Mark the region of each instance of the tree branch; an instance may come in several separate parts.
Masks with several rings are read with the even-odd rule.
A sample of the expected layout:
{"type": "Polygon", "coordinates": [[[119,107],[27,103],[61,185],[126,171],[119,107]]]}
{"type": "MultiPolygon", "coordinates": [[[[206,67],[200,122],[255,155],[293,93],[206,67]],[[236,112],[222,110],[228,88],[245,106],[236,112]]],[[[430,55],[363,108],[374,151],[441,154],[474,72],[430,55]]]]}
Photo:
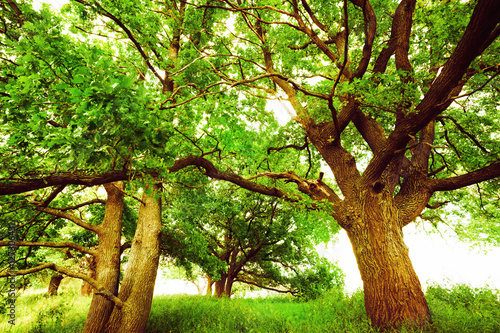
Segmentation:
{"type": "MultiPolygon", "coordinates": [[[[158,73],[149,60],[148,56],[143,49],[141,45],[133,35],[131,31],[124,25],[122,21],[109,12],[104,9],[101,5],[96,2],[92,4],[94,4],[101,13],[100,14],[110,19],[116,23],[125,33],[130,40],[134,45],[139,53],[146,63],[146,64],[151,71],[159,80],[163,84],[164,80],[158,73]]],[[[90,6],[92,5],[83,0],[74,0],[77,2],[85,6],[90,6]]]]}
{"type": "Polygon", "coordinates": [[[471,63],[479,54],[479,50],[488,38],[500,20],[500,2],[493,0],[479,0],[473,12],[472,16],[463,36],[439,75],[433,83],[421,102],[416,108],[416,112],[411,114],[407,118],[400,121],[378,154],[374,156],[363,174],[364,182],[370,184],[377,180],[393,158],[397,150],[405,148],[410,139],[451,104],[453,95],[461,80],[471,63]]]}
{"type": "Polygon", "coordinates": [[[284,198],[286,200],[293,201],[297,201],[297,198],[293,195],[275,187],[270,187],[253,182],[229,171],[220,171],[208,160],[198,156],[191,155],[184,158],[177,160],[172,167],[168,168],[170,172],[175,172],[191,165],[200,167],[205,170],[205,175],[215,179],[228,181],[248,190],[259,193],[276,197],[284,198]]]}
{"type": "Polygon", "coordinates": [[[496,162],[485,167],[472,172],[467,173],[459,176],[442,179],[436,179],[430,180],[431,189],[434,191],[447,191],[454,190],[478,183],[498,177],[500,177],[500,162],[496,162]]]}
{"type": "MultiPolygon", "coordinates": [[[[367,0],[350,0],[354,5],[359,7],[362,9],[365,23],[365,42],[363,48],[362,58],[356,70],[352,75],[353,78],[361,78],[364,74],[369,64],[371,57],[373,45],[375,38],[377,25],[375,13],[369,1],[367,0]]],[[[346,49],[347,47],[347,37],[346,39],[346,49]]],[[[347,12],[345,9],[346,14],[347,16],[347,12]]]]}
{"type": "Polygon", "coordinates": [[[95,294],[101,295],[111,301],[114,302],[116,307],[120,309],[123,305],[123,302],[100,283],[94,279],[84,274],[70,271],[70,270],[52,263],[45,263],[36,267],[28,269],[15,271],[11,271],[0,273],[0,277],[18,276],[31,274],[42,270],[49,269],[71,277],[77,278],[85,281],[92,285],[97,291],[95,294]]]}
{"type": "Polygon", "coordinates": [[[100,203],[98,204],[105,204],[106,202],[106,200],[105,200],[97,198],[95,199],[72,206],[65,207],[61,208],[56,208],[61,211],[74,210],[88,205],[100,203]]]}
{"type": "Polygon", "coordinates": [[[79,173],[65,172],[53,174],[52,175],[33,179],[5,179],[0,181],[0,195],[17,194],[63,184],[65,184],[93,186],[120,180],[127,180],[131,177],[126,170],[118,170],[116,171],[111,171],[96,175],[79,173]]]}
{"type": "Polygon", "coordinates": [[[66,186],[66,184],[61,184],[50,194],[48,198],[44,200],[41,204],[42,207],[47,207],[57,196],[66,186]]]}
{"type": "Polygon", "coordinates": [[[269,147],[267,150],[267,154],[269,155],[272,150],[279,151],[286,149],[291,148],[298,150],[303,150],[308,146],[307,135],[305,138],[305,142],[302,146],[294,145],[296,144],[291,144],[286,146],[280,147],[269,147]]]}
{"type": "Polygon", "coordinates": [[[14,241],[16,242],[8,241],[0,241],[0,247],[9,246],[13,245],[14,246],[37,246],[41,247],[62,248],[71,248],[86,254],[94,255],[97,253],[93,250],[78,244],[70,242],[52,242],[38,241],[34,242],[30,241],[14,241]]]}
{"type": "Polygon", "coordinates": [[[51,214],[51,215],[63,218],[71,221],[79,226],[83,228],[94,232],[97,233],[97,227],[88,223],[87,223],[76,216],[76,215],[52,208],[39,206],[35,206],[35,210],[36,209],[45,213],[51,214]]]}

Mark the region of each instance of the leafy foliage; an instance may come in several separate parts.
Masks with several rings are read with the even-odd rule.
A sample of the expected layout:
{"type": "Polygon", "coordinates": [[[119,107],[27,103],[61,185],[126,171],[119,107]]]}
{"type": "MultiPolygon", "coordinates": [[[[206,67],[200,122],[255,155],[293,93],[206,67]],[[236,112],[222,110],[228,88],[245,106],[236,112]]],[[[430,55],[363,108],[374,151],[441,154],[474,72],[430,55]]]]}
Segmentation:
{"type": "Polygon", "coordinates": [[[165,211],[166,226],[163,231],[165,254],[173,257],[190,272],[192,262],[199,265],[205,273],[217,281],[224,274],[234,274],[233,279],[237,282],[268,288],[285,287],[284,291],[289,291],[308,298],[315,298],[325,290],[331,289],[334,285],[343,286],[342,275],[338,268],[326,261],[319,258],[314,248],[319,242],[327,242],[331,234],[331,228],[336,228],[327,222],[323,214],[298,210],[289,207],[286,203],[241,191],[221,184],[217,189],[209,185],[196,190],[178,188],[173,192],[169,201],[169,209],[165,211]]]}

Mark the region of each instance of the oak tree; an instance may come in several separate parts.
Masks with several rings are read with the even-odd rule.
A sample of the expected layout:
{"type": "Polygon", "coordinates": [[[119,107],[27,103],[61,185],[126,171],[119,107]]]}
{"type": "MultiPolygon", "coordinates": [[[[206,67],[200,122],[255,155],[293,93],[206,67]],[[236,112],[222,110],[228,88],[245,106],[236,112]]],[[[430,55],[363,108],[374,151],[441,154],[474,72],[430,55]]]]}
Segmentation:
{"type": "MultiPolygon", "coordinates": [[[[461,210],[471,209],[476,220],[470,227],[481,235],[498,230],[499,125],[498,116],[498,83],[500,2],[492,0],[466,2],[350,0],[330,2],[312,0],[121,1],[74,0],[67,8],[64,21],[45,9],[35,14],[26,3],[10,1],[2,5],[2,48],[0,89],[2,112],[1,176],[0,193],[7,196],[67,184],[92,185],[142,179],[152,187],[145,197],[131,256],[139,266],[145,257],[144,273],[157,266],[158,236],[161,226],[157,184],[168,182],[180,171],[200,172],[207,177],[230,182],[251,191],[327,211],[350,238],[364,285],[366,311],[375,327],[396,327],[408,322],[424,328],[432,318],[403,240],[403,227],[420,218],[435,219],[447,202],[455,202],[461,210]],[[265,106],[270,98],[283,103],[293,121],[280,126],[265,106]],[[333,179],[311,173],[305,165],[323,162],[333,174],[333,179]],[[248,168],[242,174],[232,171],[233,161],[247,161],[248,168]]],[[[123,323],[131,332],[144,330],[146,317],[133,319],[132,304],[146,306],[151,303],[134,295],[151,295],[151,282],[141,270],[133,270],[118,297],[129,306],[114,309],[112,323],[123,323]]]]}

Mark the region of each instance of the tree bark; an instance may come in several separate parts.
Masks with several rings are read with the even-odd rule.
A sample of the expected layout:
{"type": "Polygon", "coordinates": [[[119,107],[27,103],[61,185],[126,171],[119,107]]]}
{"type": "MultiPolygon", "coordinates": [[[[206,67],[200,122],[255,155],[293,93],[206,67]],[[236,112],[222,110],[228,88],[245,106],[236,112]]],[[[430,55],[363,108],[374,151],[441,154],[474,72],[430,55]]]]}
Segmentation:
{"type": "Polygon", "coordinates": [[[150,186],[152,187],[147,186],[142,198],[143,203],[140,207],[136,232],[132,244],[123,282],[118,297],[125,303],[121,309],[115,308],[106,327],[105,332],[115,332],[119,333],[124,332],[130,333],[145,332],[150,311],[159,261],[160,251],[161,216],[161,204],[159,196],[159,185],[150,186]]]}
{"type": "MultiPolygon", "coordinates": [[[[97,279],[96,272],[96,265],[95,261],[94,256],[90,256],[85,258],[88,264],[89,276],[94,279],[97,279]]],[[[90,296],[92,292],[94,289],[91,284],[90,285],[87,281],[83,281],[81,288],[81,295],[84,296],[90,296]]]]}
{"type": "Polygon", "coordinates": [[[213,282],[211,278],[212,277],[208,276],[206,278],[207,284],[206,295],[208,296],[212,296],[213,292],[212,285],[213,287],[214,281],[213,282]]]}
{"type": "MultiPolygon", "coordinates": [[[[108,197],[106,202],[105,215],[103,222],[96,229],[99,241],[95,257],[95,268],[96,280],[116,296],[118,293],[120,270],[120,255],[121,237],[122,221],[124,206],[123,182],[104,184],[108,197]]],[[[94,332],[97,333],[102,332],[114,308],[114,303],[100,295],[94,293],[83,332],[88,333],[94,332]]]]}
{"type": "Polygon", "coordinates": [[[358,208],[358,219],[347,232],[352,245],[363,282],[366,311],[374,326],[384,329],[398,327],[406,323],[420,329],[432,322],[431,315],[420,284],[409,257],[409,251],[403,240],[402,224],[398,216],[398,211],[390,194],[376,194],[370,191],[366,191],[366,196],[360,200],[358,208]]]}
{"type": "Polygon", "coordinates": [[[224,295],[229,298],[231,297],[232,292],[232,288],[234,281],[234,277],[233,279],[232,275],[229,275],[227,279],[226,278],[226,283],[224,289],[224,295]]]}
{"type": "Polygon", "coordinates": [[[215,296],[220,298],[221,297],[223,296],[225,291],[225,287],[227,276],[227,274],[221,274],[221,278],[217,281],[215,283],[215,296]]]}
{"type": "Polygon", "coordinates": [[[47,293],[48,297],[49,296],[57,295],[58,289],[63,278],[63,275],[55,275],[57,276],[52,276],[50,281],[49,286],[47,293]]]}

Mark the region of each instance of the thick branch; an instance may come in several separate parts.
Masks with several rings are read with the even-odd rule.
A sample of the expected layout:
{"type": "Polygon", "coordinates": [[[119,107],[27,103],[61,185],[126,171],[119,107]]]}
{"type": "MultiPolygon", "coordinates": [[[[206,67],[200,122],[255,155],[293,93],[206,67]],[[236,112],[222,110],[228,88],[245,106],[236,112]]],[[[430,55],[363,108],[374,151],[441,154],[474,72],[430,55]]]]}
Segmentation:
{"type": "Polygon", "coordinates": [[[483,168],[460,176],[452,177],[444,179],[438,179],[430,180],[431,187],[433,191],[447,191],[454,190],[495,178],[500,177],[500,162],[496,162],[487,166],[483,168]]]}
{"type": "Polygon", "coordinates": [[[87,282],[93,286],[98,292],[95,294],[99,294],[103,296],[114,303],[117,308],[121,308],[123,306],[123,302],[117,297],[103,286],[99,282],[92,278],[84,274],[71,271],[68,269],[59,266],[52,263],[45,263],[33,268],[22,270],[15,271],[11,271],[0,273],[0,277],[18,276],[31,274],[45,269],[50,269],[65,275],[83,280],[87,282]]]}
{"type": "Polygon", "coordinates": [[[97,175],[76,173],[67,172],[63,173],[59,173],[48,176],[35,179],[18,179],[6,181],[4,180],[0,182],[0,195],[5,195],[22,193],[34,190],[65,184],[94,186],[121,180],[128,180],[129,176],[127,172],[123,170],[118,171],[112,171],[97,175]]]}
{"type": "Polygon", "coordinates": [[[210,177],[215,179],[228,181],[248,190],[267,195],[283,198],[290,201],[295,201],[298,199],[291,194],[290,194],[280,189],[274,187],[270,187],[253,182],[234,173],[226,171],[220,171],[207,159],[197,156],[190,155],[184,158],[177,160],[172,167],[168,168],[170,172],[176,172],[188,166],[197,166],[202,168],[205,170],[205,174],[210,177]]]}
{"type": "Polygon", "coordinates": [[[43,201],[41,205],[43,207],[47,207],[57,196],[66,186],[66,184],[61,184],[50,194],[48,198],[43,201]]]}
{"type": "Polygon", "coordinates": [[[367,183],[372,183],[378,179],[397,151],[405,148],[411,138],[451,104],[456,88],[473,60],[479,55],[479,50],[488,38],[500,20],[500,2],[493,0],[480,0],[475,8],[469,23],[463,36],[438,77],[434,82],[420,104],[416,108],[417,112],[412,114],[398,124],[378,154],[374,156],[364,172],[363,177],[367,183]]]}
{"type": "Polygon", "coordinates": [[[308,35],[309,37],[318,48],[334,63],[338,60],[338,57],[326,44],[310,27],[306,25],[301,16],[298,9],[298,5],[296,0],[293,0],[294,13],[293,13],[296,20],[299,25],[301,31],[308,35]]]}
{"type": "Polygon", "coordinates": [[[265,177],[275,179],[285,179],[289,182],[297,184],[299,191],[307,195],[316,200],[326,200],[334,204],[338,204],[342,201],[333,190],[319,179],[317,180],[312,180],[304,179],[300,177],[292,171],[289,171],[281,173],[272,173],[268,172],[264,173],[248,178],[249,180],[260,177],[265,177]]]}
{"type": "MultiPolygon", "coordinates": [[[[367,0],[350,0],[353,4],[359,7],[363,10],[364,19],[365,23],[365,41],[363,49],[363,55],[361,60],[356,70],[353,75],[354,78],[361,78],[365,73],[371,58],[372,51],[373,45],[375,38],[377,25],[375,13],[369,1],[367,0]]],[[[347,41],[346,46],[347,48],[347,41]]]]}
{"type": "Polygon", "coordinates": [[[56,208],[61,211],[73,210],[86,206],[94,204],[105,204],[106,202],[106,200],[97,198],[73,206],[69,206],[61,208],[56,208]]]}
{"type": "MultiPolygon", "coordinates": [[[[387,47],[382,50],[375,63],[373,71],[375,73],[384,73],[386,69],[389,60],[398,47],[398,41],[405,41],[409,42],[410,32],[411,34],[412,17],[415,5],[415,0],[402,0],[394,14],[391,31],[391,35],[387,47]]],[[[398,57],[398,64],[401,65],[401,58],[398,57]]],[[[404,51],[399,54],[404,57],[404,51]]]]}
{"type": "Polygon", "coordinates": [[[0,247],[7,246],[37,246],[41,247],[62,248],[71,248],[86,254],[94,255],[97,253],[93,250],[78,244],[70,242],[49,242],[39,241],[35,242],[27,241],[17,241],[13,242],[9,241],[0,241],[0,247]]]}

